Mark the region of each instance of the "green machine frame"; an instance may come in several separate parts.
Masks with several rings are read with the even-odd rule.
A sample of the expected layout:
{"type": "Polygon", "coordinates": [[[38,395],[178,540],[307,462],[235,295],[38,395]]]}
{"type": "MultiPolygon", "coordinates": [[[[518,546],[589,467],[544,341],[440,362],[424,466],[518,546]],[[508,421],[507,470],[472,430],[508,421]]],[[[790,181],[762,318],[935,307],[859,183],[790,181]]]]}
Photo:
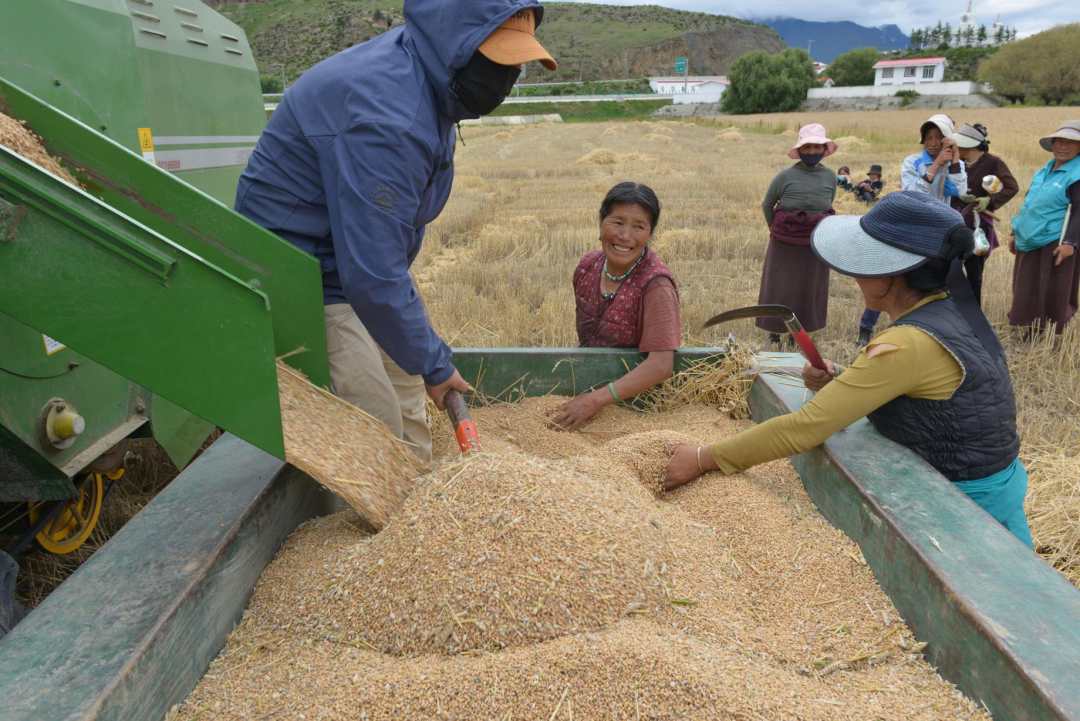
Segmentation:
{"type": "Polygon", "coordinates": [[[274,455],[283,455],[273,370],[274,355],[306,349],[289,360],[318,383],[327,383],[318,268],[313,260],[230,211],[236,182],[265,122],[257,70],[246,38],[239,28],[200,2],[173,3],[162,0],[14,0],[5,7],[0,36],[0,110],[26,123],[79,180],[82,189],[72,188],[10,152],[0,150],[0,501],[61,500],[75,493],[70,478],[128,434],[152,432],[179,467],[185,465],[215,424],[227,428],[274,455]],[[41,438],[41,411],[53,399],[65,399],[87,419],[87,429],[70,448],[56,450],[41,438]]]}

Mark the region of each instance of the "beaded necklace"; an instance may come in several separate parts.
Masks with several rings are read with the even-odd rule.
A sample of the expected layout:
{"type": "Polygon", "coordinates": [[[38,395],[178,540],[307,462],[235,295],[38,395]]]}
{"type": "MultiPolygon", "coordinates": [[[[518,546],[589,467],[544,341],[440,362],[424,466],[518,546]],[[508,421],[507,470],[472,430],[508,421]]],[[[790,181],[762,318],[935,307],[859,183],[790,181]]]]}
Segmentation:
{"type": "MultiPolygon", "coordinates": [[[[603,276],[609,281],[615,283],[620,283],[631,275],[642,261],[646,252],[646,248],[639,256],[627,271],[617,276],[611,274],[608,270],[608,263],[606,257],[603,266],[603,276]]],[[[601,296],[603,300],[608,301],[613,300],[618,291],[618,287],[613,291],[607,294],[601,289],[601,296]]]]}

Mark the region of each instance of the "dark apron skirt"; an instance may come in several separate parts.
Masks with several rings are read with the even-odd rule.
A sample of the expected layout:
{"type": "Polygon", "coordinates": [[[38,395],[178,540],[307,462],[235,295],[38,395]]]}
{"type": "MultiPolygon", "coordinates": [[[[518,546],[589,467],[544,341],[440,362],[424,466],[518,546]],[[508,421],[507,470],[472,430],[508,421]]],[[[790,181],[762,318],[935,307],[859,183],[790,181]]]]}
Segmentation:
{"type": "MultiPolygon", "coordinates": [[[[758,303],[787,305],[792,310],[808,332],[819,330],[826,325],[829,287],[829,268],[814,255],[809,245],[791,245],[770,238],[766,254],[758,303]]],[[[759,318],[756,322],[758,327],[771,333],[786,333],[787,329],[780,318],[759,318]]]]}
{"type": "Polygon", "coordinates": [[[1058,246],[1056,242],[1037,250],[1029,252],[1016,252],[1013,273],[1013,296],[1008,318],[1011,325],[1023,326],[1056,324],[1056,332],[1061,333],[1067,323],[1077,311],[1080,286],[1080,269],[1076,253],[1059,266],[1054,266],[1053,250],[1058,246]]]}

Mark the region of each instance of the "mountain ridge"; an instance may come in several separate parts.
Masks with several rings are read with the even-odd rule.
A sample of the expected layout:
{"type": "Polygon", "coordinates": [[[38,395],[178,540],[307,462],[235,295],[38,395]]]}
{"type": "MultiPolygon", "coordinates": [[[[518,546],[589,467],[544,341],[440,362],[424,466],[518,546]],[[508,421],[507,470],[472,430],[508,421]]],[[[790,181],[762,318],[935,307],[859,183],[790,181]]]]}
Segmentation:
{"type": "Polygon", "coordinates": [[[908,49],[911,40],[896,24],[868,27],[849,21],[810,21],[787,17],[780,17],[757,20],[776,31],[790,47],[807,48],[810,42],[811,54],[814,60],[830,63],[840,54],[856,48],[870,47],[883,51],[908,49]]]}

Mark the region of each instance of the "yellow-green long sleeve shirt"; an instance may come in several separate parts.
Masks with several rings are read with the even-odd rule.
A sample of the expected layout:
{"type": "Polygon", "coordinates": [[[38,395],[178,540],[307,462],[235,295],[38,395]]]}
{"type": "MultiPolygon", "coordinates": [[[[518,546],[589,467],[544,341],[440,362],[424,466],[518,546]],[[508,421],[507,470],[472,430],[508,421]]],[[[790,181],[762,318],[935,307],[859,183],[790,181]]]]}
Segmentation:
{"type": "MultiPolygon", "coordinates": [[[[831,435],[901,395],[933,400],[947,400],[958,389],[963,379],[963,371],[958,361],[932,336],[913,326],[893,326],[880,333],[857,357],[853,364],[825,386],[798,411],[771,419],[710,446],[709,451],[720,470],[726,474],[736,473],[758,464],[804,452],[821,444],[831,435]],[[880,352],[871,358],[867,355],[875,346],[893,345],[896,349],[880,352]]],[[[907,312],[944,297],[945,293],[926,297],[907,312]]]]}

